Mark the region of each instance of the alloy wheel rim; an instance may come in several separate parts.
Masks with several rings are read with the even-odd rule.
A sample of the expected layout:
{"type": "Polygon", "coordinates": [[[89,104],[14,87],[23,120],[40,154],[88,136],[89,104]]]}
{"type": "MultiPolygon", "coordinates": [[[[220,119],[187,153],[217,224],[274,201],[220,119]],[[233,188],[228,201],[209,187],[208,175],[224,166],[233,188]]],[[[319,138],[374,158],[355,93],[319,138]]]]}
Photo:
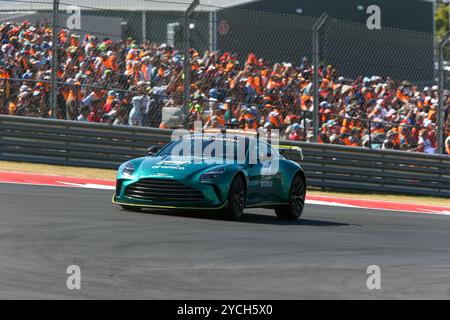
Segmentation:
{"type": "Polygon", "coordinates": [[[242,183],[239,179],[239,182],[236,182],[234,189],[233,200],[233,204],[235,211],[235,212],[240,214],[243,212],[244,206],[244,191],[242,187],[242,183]]]}
{"type": "Polygon", "coordinates": [[[297,214],[302,212],[303,211],[305,198],[304,199],[305,192],[303,184],[301,181],[296,181],[293,186],[292,188],[291,195],[291,202],[295,211],[297,214]]]}

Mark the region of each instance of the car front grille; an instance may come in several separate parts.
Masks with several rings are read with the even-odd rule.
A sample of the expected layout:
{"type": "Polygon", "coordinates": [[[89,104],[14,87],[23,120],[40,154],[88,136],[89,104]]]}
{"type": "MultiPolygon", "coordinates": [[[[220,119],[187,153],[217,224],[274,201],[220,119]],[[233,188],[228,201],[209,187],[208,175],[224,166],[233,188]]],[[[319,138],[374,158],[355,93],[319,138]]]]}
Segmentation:
{"type": "Polygon", "coordinates": [[[125,191],[125,196],[131,198],[142,200],[160,202],[191,202],[203,200],[203,193],[178,181],[161,179],[143,179],[128,186],[125,191]]]}

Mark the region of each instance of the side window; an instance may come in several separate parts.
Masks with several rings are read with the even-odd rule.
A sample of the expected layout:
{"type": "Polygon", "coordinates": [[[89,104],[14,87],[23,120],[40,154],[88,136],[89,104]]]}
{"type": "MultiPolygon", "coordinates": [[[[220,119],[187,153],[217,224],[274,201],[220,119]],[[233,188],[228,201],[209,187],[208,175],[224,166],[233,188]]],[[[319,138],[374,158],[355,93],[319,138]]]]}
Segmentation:
{"type": "Polygon", "coordinates": [[[279,150],[277,150],[271,146],[271,152],[273,156],[272,159],[275,160],[279,160],[283,158],[281,154],[277,151],[279,150]]]}
{"type": "Polygon", "coordinates": [[[275,160],[279,160],[281,156],[280,155],[277,150],[276,150],[271,146],[265,143],[260,143],[258,149],[258,160],[263,163],[275,160]]]}

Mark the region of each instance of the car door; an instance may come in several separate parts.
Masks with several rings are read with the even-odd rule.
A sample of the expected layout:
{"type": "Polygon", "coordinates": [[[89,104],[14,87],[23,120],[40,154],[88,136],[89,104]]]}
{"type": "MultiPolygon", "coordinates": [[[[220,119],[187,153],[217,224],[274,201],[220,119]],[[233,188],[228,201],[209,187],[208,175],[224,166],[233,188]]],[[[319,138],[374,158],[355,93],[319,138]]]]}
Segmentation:
{"type": "Polygon", "coordinates": [[[281,186],[281,174],[278,166],[280,158],[278,152],[268,145],[264,143],[260,143],[256,148],[257,152],[257,161],[253,164],[251,160],[247,167],[248,181],[248,197],[247,201],[248,205],[261,205],[268,204],[278,201],[276,196],[277,192],[281,186]]]}

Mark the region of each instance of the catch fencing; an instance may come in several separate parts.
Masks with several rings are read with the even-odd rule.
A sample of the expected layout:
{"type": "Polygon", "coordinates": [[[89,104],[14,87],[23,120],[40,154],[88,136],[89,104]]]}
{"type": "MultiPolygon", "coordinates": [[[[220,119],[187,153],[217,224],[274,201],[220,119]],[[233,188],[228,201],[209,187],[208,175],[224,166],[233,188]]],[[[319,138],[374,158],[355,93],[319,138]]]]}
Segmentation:
{"type": "Polygon", "coordinates": [[[158,114],[141,124],[156,127],[161,126],[160,108],[168,104],[182,109],[184,126],[189,126],[190,111],[197,102],[196,94],[202,97],[201,106],[207,118],[229,100],[227,107],[244,119],[242,106],[255,106],[258,120],[268,117],[269,111],[276,110],[285,117],[292,114],[305,123],[306,134],[301,139],[327,143],[335,133],[341,145],[349,136],[346,118],[361,119],[364,124],[355,131],[355,140],[376,134],[380,143],[369,143],[369,147],[402,140],[400,149],[424,151],[423,145],[440,155],[445,152],[445,138],[450,135],[450,123],[446,74],[442,73],[447,55],[437,63],[435,51],[443,56],[444,46],[435,47],[434,34],[386,27],[371,30],[364,24],[340,20],[323,15],[319,17],[256,11],[233,7],[238,1],[223,2],[220,6],[204,5],[202,1],[124,0],[99,0],[94,2],[86,0],[0,0],[0,22],[5,41],[31,45],[32,63],[27,49],[20,46],[20,52],[9,55],[9,43],[5,43],[1,55],[0,88],[9,87],[0,91],[1,113],[72,120],[82,113],[101,110],[108,102],[107,91],[117,90],[115,97],[129,116],[132,97],[143,95],[142,90],[166,94],[153,111],[158,114]],[[42,75],[47,88],[40,102],[33,94],[41,90],[33,83],[28,94],[19,97],[22,84],[40,81],[42,75]],[[79,103],[96,88],[101,88],[98,100],[92,103],[79,103]],[[47,103],[44,116],[33,107],[24,109],[22,105],[43,104],[47,103]],[[333,119],[326,115],[319,102],[329,102],[333,119]],[[394,112],[390,115],[373,113],[378,106],[394,112]],[[382,128],[372,128],[371,121],[381,117],[382,128]],[[329,132],[326,122],[335,119],[334,132],[329,132]],[[409,127],[404,140],[398,128],[409,127]],[[67,100],[73,90],[78,100],[67,100]],[[150,76],[145,66],[158,71],[150,76]],[[31,75],[22,64],[31,67],[31,75]],[[8,22],[13,22],[13,26],[4,26],[8,22]],[[30,26],[23,27],[25,19],[30,26]],[[376,103],[384,99],[383,106],[376,103]]]}
{"type": "MultiPolygon", "coordinates": [[[[111,169],[117,169],[120,164],[135,157],[146,156],[147,148],[152,145],[164,145],[171,140],[171,130],[92,124],[69,121],[37,119],[24,117],[0,116],[0,160],[19,161],[111,169]]],[[[408,152],[373,150],[321,144],[283,141],[282,144],[297,146],[303,148],[304,160],[296,159],[305,169],[309,186],[327,188],[335,190],[351,190],[450,197],[450,158],[438,155],[426,155],[408,152]]]]}

